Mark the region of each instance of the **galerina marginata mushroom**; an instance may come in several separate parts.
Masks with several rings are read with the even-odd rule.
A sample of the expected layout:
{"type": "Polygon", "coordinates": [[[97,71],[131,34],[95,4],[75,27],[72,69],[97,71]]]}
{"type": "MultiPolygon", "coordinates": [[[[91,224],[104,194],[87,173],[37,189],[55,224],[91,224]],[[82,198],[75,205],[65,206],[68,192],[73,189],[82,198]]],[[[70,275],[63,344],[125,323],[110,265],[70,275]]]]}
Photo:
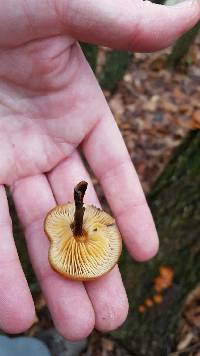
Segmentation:
{"type": "Polygon", "coordinates": [[[87,187],[86,181],[82,181],[74,187],[74,203],[68,203],[64,205],[59,205],[52,209],[47,215],[44,225],[44,230],[50,241],[49,256],[49,262],[53,269],[62,275],[70,279],[85,281],[95,279],[102,276],[112,269],[116,265],[121,253],[122,245],[121,236],[113,218],[108,214],[102,210],[92,205],[83,204],[83,200],[87,187]]]}

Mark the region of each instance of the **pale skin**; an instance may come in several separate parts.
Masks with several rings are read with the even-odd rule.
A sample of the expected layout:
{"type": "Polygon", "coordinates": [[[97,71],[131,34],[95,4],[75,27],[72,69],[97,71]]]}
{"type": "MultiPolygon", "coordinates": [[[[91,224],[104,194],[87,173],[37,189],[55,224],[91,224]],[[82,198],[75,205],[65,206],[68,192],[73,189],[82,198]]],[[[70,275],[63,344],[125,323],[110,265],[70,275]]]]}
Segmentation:
{"type": "Polygon", "coordinates": [[[128,309],[128,302],[117,266],[105,276],[96,281],[85,283],[67,280],[60,276],[49,267],[47,255],[49,243],[43,231],[43,222],[47,212],[57,204],[64,203],[72,199],[74,185],[83,179],[90,183],[85,198],[86,203],[99,204],[89,176],[81,160],[77,148],[81,149],[104,191],[129,252],[136,260],[144,261],[153,257],[158,249],[158,239],[153,221],[137,176],[117,126],[101,91],[76,41],[80,40],[126,50],[141,51],[154,51],[168,46],[200,19],[200,4],[196,2],[187,2],[176,7],[165,7],[138,0],[103,0],[98,2],[90,0],[12,0],[6,1],[0,0],[0,178],[0,329],[10,333],[21,333],[32,325],[35,315],[35,309],[31,295],[19,261],[12,235],[12,227],[5,192],[5,184],[11,190],[19,217],[24,228],[29,255],[56,327],[63,336],[72,340],[78,340],[90,334],[94,327],[99,330],[106,331],[114,329],[121,325],[126,318],[128,309]]]}

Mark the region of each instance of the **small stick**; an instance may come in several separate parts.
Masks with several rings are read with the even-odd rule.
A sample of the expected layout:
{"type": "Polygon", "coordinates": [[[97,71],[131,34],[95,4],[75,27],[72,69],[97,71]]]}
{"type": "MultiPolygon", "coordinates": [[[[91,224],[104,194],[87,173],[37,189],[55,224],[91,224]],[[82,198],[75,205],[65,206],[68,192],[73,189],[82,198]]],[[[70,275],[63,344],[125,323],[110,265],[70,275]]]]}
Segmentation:
{"type": "Polygon", "coordinates": [[[83,200],[88,184],[87,182],[83,181],[82,181],[76,185],[74,189],[74,193],[75,209],[74,219],[73,226],[73,230],[74,236],[81,236],[83,231],[82,229],[83,223],[83,218],[85,209],[83,205],[83,200]]]}

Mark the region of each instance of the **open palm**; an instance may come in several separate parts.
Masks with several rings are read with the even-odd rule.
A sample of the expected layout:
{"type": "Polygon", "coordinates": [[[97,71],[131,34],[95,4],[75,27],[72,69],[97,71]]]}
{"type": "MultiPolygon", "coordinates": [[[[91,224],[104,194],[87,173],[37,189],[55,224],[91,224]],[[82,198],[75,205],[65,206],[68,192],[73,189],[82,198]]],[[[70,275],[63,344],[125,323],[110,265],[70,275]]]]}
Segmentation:
{"type": "Polygon", "coordinates": [[[198,4],[180,6],[179,10],[145,3],[128,1],[118,2],[107,1],[100,6],[88,0],[83,2],[79,1],[21,1],[17,3],[18,11],[12,6],[12,1],[2,4],[0,19],[0,197],[0,327],[7,332],[21,332],[30,326],[34,318],[35,311],[31,295],[21,268],[14,244],[4,185],[8,185],[11,189],[19,217],[24,227],[27,244],[32,263],[46,299],[57,329],[67,338],[75,340],[86,336],[95,328],[106,331],[118,327],[127,316],[128,304],[118,268],[114,268],[110,273],[96,281],[85,283],[66,280],[53,272],[48,263],[48,242],[43,232],[43,221],[47,212],[57,204],[64,203],[72,199],[73,187],[77,182],[83,179],[89,182],[89,187],[85,202],[99,204],[87,171],[80,157],[80,148],[101,184],[127,246],[132,256],[141,261],[150,258],[157,252],[158,240],[151,215],[137,177],[119,131],[100,89],[75,39],[79,39],[124,49],[155,50],[168,45],[179,35],[194,24],[200,17],[200,9],[198,4]],[[176,28],[172,29],[171,22],[176,20],[176,28]],[[137,27],[141,20],[143,27],[137,27]],[[152,21],[159,16],[159,21],[152,21]],[[119,20],[120,13],[123,20],[119,20]],[[127,11],[128,6],[132,12],[127,11]]]}

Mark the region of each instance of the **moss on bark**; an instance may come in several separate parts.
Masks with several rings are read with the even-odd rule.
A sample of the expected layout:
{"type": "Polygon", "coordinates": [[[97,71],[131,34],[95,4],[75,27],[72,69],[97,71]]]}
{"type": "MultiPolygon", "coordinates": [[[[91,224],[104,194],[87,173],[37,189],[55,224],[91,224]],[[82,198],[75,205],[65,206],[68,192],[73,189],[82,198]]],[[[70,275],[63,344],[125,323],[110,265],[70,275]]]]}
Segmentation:
{"type": "Polygon", "coordinates": [[[185,34],[179,39],[178,39],[173,48],[172,51],[167,60],[167,67],[171,69],[174,69],[180,62],[187,53],[189,50],[189,49],[197,35],[200,29],[200,20],[192,29],[185,34]]]}
{"type": "Polygon", "coordinates": [[[124,253],[121,263],[121,268],[130,303],[130,310],[128,318],[123,327],[111,334],[131,351],[138,355],[153,356],[167,355],[171,348],[185,297],[195,285],[199,282],[200,274],[200,246],[199,242],[200,230],[200,132],[193,132],[180,147],[157,182],[148,198],[157,227],[160,239],[160,248],[159,253],[156,258],[149,262],[140,264],[132,262],[128,254],[124,253]],[[138,308],[146,298],[155,294],[153,280],[158,274],[160,265],[169,265],[174,269],[175,273],[173,285],[165,291],[163,303],[159,305],[155,305],[142,314],[138,312],[138,308]]]}
{"type": "MultiPolygon", "coordinates": [[[[100,73],[96,76],[102,89],[105,90],[113,91],[116,87],[118,83],[122,78],[132,58],[132,54],[128,52],[118,51],[116,50],[106,51],[106,56],[105,63],[102,67],[100,73]]],[[[94,45],[82,43],[81,46],[86,58],[95,74],[96,74],[96,70],[98,51],[98,47],[94,45]]]]}

